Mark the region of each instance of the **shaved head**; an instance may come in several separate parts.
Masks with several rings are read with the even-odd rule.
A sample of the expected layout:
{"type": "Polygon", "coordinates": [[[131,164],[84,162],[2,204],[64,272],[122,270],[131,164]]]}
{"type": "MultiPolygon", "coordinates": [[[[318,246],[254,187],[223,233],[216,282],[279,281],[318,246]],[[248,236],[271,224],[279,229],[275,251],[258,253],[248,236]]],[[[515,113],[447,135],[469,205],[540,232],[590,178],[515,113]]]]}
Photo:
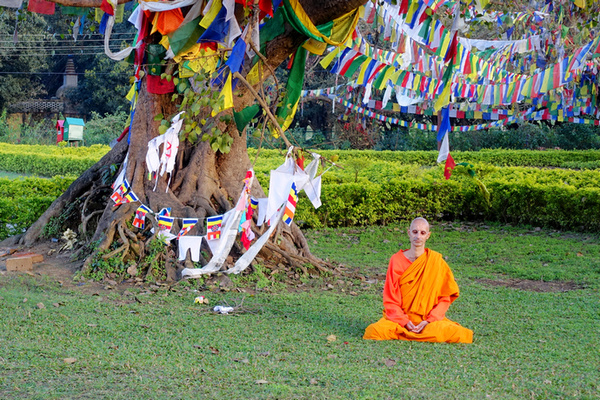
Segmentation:
{"type": "Polygon", "coordinates": [[[421,217],[416,217],[411,223],[409,229],[412,229],[415,224],[425,224],[427,228],[427,231],[429,231],[429,225],[428,221],[425,218],[421,217]]]}

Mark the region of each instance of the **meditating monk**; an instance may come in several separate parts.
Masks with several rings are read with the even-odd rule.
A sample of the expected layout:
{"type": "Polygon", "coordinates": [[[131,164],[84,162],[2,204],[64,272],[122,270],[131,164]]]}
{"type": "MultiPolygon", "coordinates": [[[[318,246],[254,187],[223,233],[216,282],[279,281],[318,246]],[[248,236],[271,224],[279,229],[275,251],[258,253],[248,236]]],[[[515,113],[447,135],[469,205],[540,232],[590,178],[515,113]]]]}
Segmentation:
{"type": "Polygon", "coordinates": [[[472,343],[473,332],[446,318],[445,314],[451,304],[459,295],[459,288],[449,267],[443,259],[441,254],[424,247],[430,235],[429,224],[424,218],[416,218],[412,222],[408,231],[410,242],[410,249],[400,251],[392,256],[388,268],[383,294],[383,303],[384,307],[383,318],[367,327],[363,339],[390,340],[394,339],[435,342],[472,343]]]}

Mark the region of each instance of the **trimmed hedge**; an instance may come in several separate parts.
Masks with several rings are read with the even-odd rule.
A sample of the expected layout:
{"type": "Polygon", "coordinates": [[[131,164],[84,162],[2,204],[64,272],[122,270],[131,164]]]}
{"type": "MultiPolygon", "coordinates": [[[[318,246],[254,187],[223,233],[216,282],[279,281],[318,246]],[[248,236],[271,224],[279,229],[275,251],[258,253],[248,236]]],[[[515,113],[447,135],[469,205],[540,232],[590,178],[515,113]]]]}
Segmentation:
{"type": "MultiPolygon", "coordinates": [[[[600,150],[575,150],[571,151],[563,150],[482,150],[474,152],[451,151],[456,162],[485,163],[500,166],[520,166],[574,168],[598,168],[600,164],[600,150]]],[[[339,164],[344,165],[351,159],[357,158],[375,161],[385,161],[402,164],[413,164],[433,166],[437,164],[438,151],[385,151],[363,150],[324,150],[318,152],[329,159],[334,155],[339,156],[339,164]]],[[[275,167],[279,165],[285,153],[279,150],[263,149],[260,153],[258,163],[260,168],[264,165],[271,165],[275,167]]],[[[252,160],[257,150],[249,147],[248,152],[252,160]]]]}
{"type": "MultiPolygon", "coordinates": [[[[504,223],[525,224],[571,230],[600,231],[600,170],[574,170],[554,168],[550,164],[596,162],[591,160],[600,156],[600,151],[550,151],[546,152],[493,150],[471,153],[457,153],[454,158],[459,162],[471,157],[479,178],[486,186],[491,196],[489,206],[485,201],[479,186],[458,167],[450,180],[443,179],[443,167],[435,164],[436,152],[383,152],[365,151],[327,152],[326,157],[339,153],[344,170],[333,168],[323,176],[322,206],[316,211],[302,192],[297,210],[296,223],[307,227],[342,226],[361,226],[406,221],[420,215],[436,220],[498,221],[504,223]],[[520,161],[526,164],[549,164],[542,168],[491,165],[501,162],[510,163],[520,161]]],[[[14,180],[0,179],[0,239],[22,231],[37,219],[58,195],[68,188],[74,177],[49,179],[29,178],[14,180]]],[[[98,148],[96,153],[79,154],[77,149],[54,149],[50,152],[46,146],[12,146],[30,150],[13,157],[12,165],[19,165],[29,156],[35,158],[46,171],[51,169],[40,160],[54,160],[56,165],[71,166],[87,157],[96,161],[107,148],[98,148]],[[40,155],[39,148],[45,149],[47,154],[40,155]]],[[[281,165],[283,155],[278,150],[261,151],[256,171],[258,180],[264,188],[268,188],[269,171],[281,165]]]]}
{"type": "Polygon", "coordinates": [[[0,178],[0,240],[10,236],[24,232],[30,226],[36,221],[58,196],[64,192],[74,180],[74,178],[55,177],[51,179],[35,178],[25,178],[13,180],[4,178],[0,178]]]}
{"type": "Polygon", "coordinates": [[[478,186],[468,177],[446,181],[406,180],[396,179],[380,184],[362,182],[322,186],[322,206],[315,210],[308,199],[302,194],[300,198],[295,221],[301,225],[314,228],[329,226],[377,225],[410,220],[417,216],[425,216],[432,220],[496,221],[504,223],[533,225],[568,230],[600,231],[600,188],[588,187],[579,189],[566,185],[525,183],[494,180],[485,182],[491,196],[490,207],[486,204],[478,186]]]}
{"type": "Polygon", "coordinates": [[[77,176],[83,173],[100,159],[104,155],[111,149],[108,146],[98,145],[87,147],[79,147],[75,148],[69,147],[34,145],[16,145],[4,144],[0,149],[0,170],[4,171],[50,177],[54,176],[65,175],[77,176]]]}

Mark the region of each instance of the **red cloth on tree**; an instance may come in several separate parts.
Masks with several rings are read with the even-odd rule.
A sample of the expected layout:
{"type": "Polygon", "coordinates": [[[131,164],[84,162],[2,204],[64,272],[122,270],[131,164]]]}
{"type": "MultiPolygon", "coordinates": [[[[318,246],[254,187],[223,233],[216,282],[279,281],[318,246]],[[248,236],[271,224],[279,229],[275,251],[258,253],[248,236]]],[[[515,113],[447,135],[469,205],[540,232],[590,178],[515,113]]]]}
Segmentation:
{"type": "Polygon", "coordinates": [[[52,15],[55,13],[55,3],[49,1],[43,0],[29,0],[28,5],[28,11],[29,11],[41,14],[52,15]]]}
{"type": "Polygon", "coordinates": [[[154,94],[166,94],[175,92],[175,87],[173,81],[168,81],[165,79],[161,79],[160,76],[146,75],[147,83],[147,92],[154,94]]]}

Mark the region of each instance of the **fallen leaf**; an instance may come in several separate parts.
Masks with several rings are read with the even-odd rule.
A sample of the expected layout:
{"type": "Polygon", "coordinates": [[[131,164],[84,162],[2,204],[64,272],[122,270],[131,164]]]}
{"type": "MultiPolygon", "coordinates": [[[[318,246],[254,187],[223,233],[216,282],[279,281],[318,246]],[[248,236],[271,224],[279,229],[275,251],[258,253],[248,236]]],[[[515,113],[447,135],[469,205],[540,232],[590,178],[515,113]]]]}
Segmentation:
{"type": "Polygon", "coordinates": [[[269,351],[265,351],[265,352],[258,353],[258,356],[262,356],[265,357],[270,355],[270,352],[269,351]]]}
{"type": "Polygon", "coordinates": [[[59,303],[53,303],[53,306],[57,308],[61,306],[60,305],[59,303]]]}
{"type": "Polygon", "coordinates": [[[258,384],[267,384],[268,382],[267,380],[261,379],[260,380],[256,380],[255,383],[258,384]]]}
{"type": "Polygon", "coordinates": [[[44,304],[40,302],[40,303],[37,304],[37,308],[40,309],[44,309],[45,307],[45,305],[44,304]]]}
{"type": "Polygon", "coordinates": [[[344,341],[344,344],[347,345],[350,343],[348,341],[344,341]]]}
{"type": "Polygon", "coordinates": [[[317,379],[313,378],[310,379],[310,384],[313,385],[319,384],[318,383],[317,379]]]}
{"type": "Polygon", "coordinates": [[[551,381],[546,379],[545,381],[544,379],[544,384],[551,384],[552,382],[551,381]]]}
{"type": "Polygon", "coordinates": [[[250,361],[246,358],[240,359],[234,358],[233,361],[235,362],[239,362],[244,364],[248,364],[249,362],[250,361]]]}
{"type": "Polygon", "coordinates": [[[579,252],[577,252],[577,256],[581,257],[582,255],[583,257],[583,253],[579,252]]]}
{"type": "Polygon", "coordinates": [[[87,324],[88,327],[97,327],[97,324],[87,324]]]}
{"type": "Polygon", "coordinates": [[[349,294],[353,296],[357,296],[358,294],[358,293],[354,291],[350,291],[349,294]]]}
{"type": "Polygon", "coordinates": [[[25,298],[23,299],[23,303],[25,303],[29,300],[26,298],[25,298]]]}
{"type": "Polygon", "coordinates": [[[78,360],[75,358],[66,358],[62,360],[67,364],[73,364],[78,360]]]}
{"type": "Polygon", "coordinates": [[[192,346],[197,349],[200,349],[204,346],[198,345],[197,346],[196,344],[192,346]]]}
{"type": "Polygon", "coordinates": [[[137,266],[134,264],[127,268],[127,272],[130,276],[134,276],[138,274],[137,266]]]}
{"type": "Polygon", "coordinates": [[[219,354],[219,350],[218,349],[211,346],[209,346],[210,351],[211,349],[212,354],[218,355],[219,354]]]}
{"type": "Polygon", "coordinates": [[[336,335],[330,334],[332,335],[327,336],[327,341],[329,342],[333,342],[337,340],[337,339],[336,335]]]}
{"type": "Polygon", "coordinates": [[[384,362],[387,367],[391,367],[395,366],[397,362],[395,360],[391,359],[386,359],[384,362]]]}

